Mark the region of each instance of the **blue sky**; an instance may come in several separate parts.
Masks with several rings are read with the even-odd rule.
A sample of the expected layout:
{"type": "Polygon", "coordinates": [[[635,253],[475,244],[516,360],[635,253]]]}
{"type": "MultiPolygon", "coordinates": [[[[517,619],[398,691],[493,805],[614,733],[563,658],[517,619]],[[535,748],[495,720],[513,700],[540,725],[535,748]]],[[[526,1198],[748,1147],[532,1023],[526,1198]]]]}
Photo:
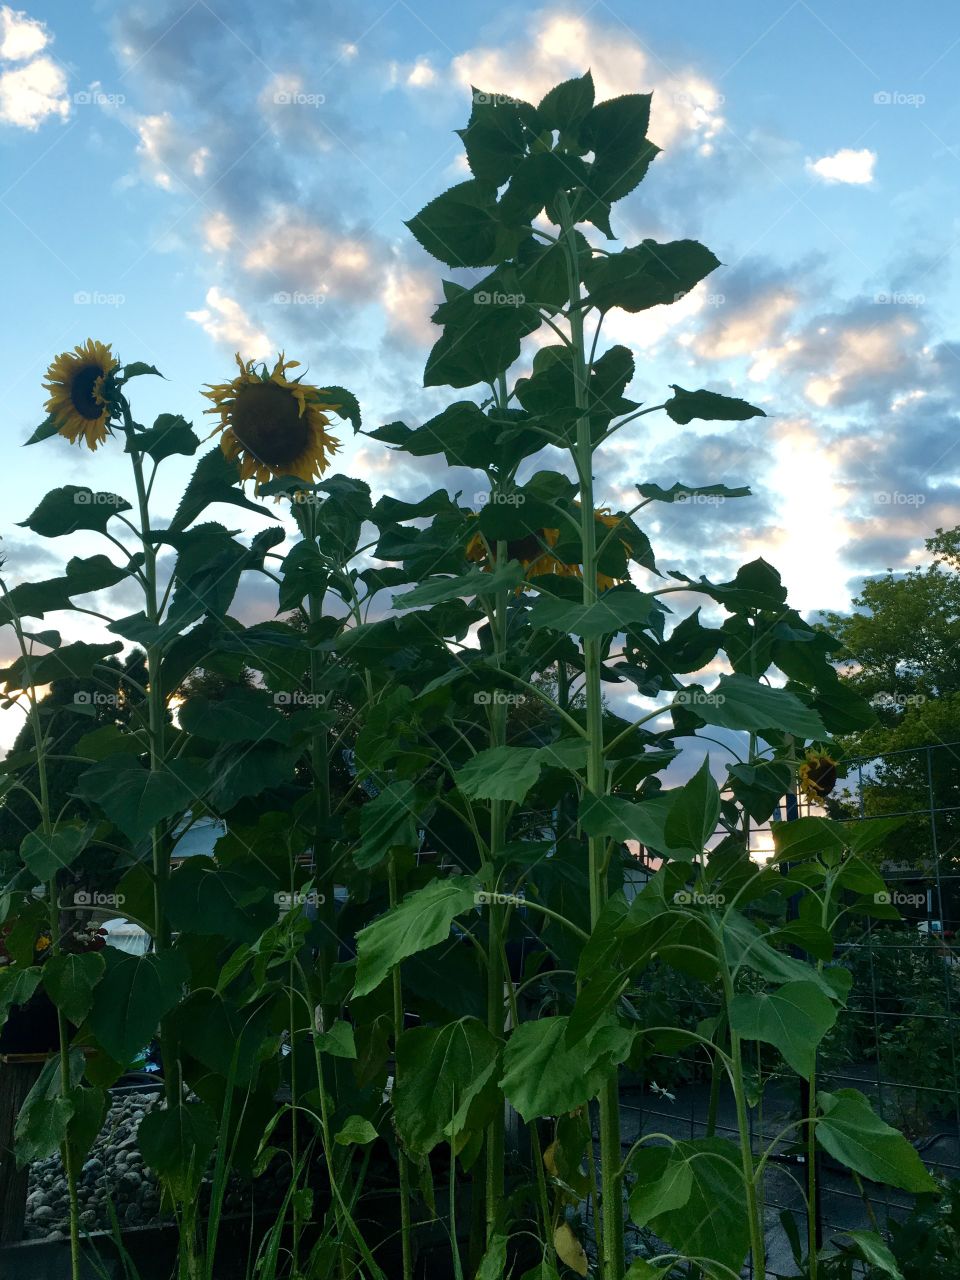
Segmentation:
{"type": "MultiPolygon", "coordinates": [[[[310,366],[309,381],[348,385],[359,395],[369,427],[401,417],[413,426],[442,407],[444,392],[420,388],[441,272],[402,226],[429,198],[466,175],[455,130],[469,115],[469,86],[535,99],[554,83],[591,66],[600,96],[653,90],[652,139],[664,148],[643,185],[615,210],[614,229],[627,242],[696,236],[726,264],[678,306],[610,323],[608,337],[634,346],[639,366],[631,396],[648,401],[672,382],[733,392],[764,406],[770,417],[731,427],[651,428],[618,438],[599,466],[602,497],[625,506],[634,481],[751,484],[756,497],[719,508],[673,509],[649,531],[667,566],[715,576],[761,553],[781,568],[799,608],[843,607],[862,575],[919,562],[924,535],[960,521],[958,246],[960,10],[939,0],[899,4],[794,0],[519,6],[493,3],[252,4],[247,0],[152,3],[50,3],[2,9],[0,60],[1,223],[6,255],[6,461],[2,529],[14,579],[55,565],[78,548],[28,542],[15,526],[52,484],[73,480],[128,492],[120,449],[93,457],[57,440],[25,451],[16,447],[43,417],[42,375],[52,355],[90,336],[110,342],[123,359],[155,362],[168,380],[140,379],[134,405],[144,421],[163,409],[202,422],[201,384],[231,375],[234,351],[265,356],[281,347],[310,366]]],[[[445,483],[472,495],[476,479],[404,459],[363,438],[346,442],[340,469],[405,498],[445,483]]],[[[159,510],[171,509],[188,463],[157,492],[159,510]]]]}

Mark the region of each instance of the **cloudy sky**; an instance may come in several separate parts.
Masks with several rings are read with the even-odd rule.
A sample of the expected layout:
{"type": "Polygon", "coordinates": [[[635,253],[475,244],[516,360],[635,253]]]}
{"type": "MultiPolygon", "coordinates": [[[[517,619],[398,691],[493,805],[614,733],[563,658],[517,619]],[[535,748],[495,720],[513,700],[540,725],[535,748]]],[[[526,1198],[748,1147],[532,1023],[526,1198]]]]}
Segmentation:
{"type": "MultiPolygon", "coordinates": [[[[725,264],[679,305],[607,322],[607,338],[634,347],[639,371],[629,395],[656,403],[671,382],[732,392],[763,406],[769,416],[745,424],[648,427],[621,435],[600,464],[601,498],[628,506],[634,481],[749,484],[756,496],[720,507],[672,508],[649,531],[665,565],[716,576],[761,553],[780,568],[800,609],[843,608],[863,575],[918,563],[925,535],[960,521],[958,252],[960,167],[960,10],[942,0],[914,0],[908,21],[894,0],[744,0],[666,5],[632,0],[537,7],[476,0],[354,0],[350,3],[154,0],[149,4],[55,0],[0,12],[0,216],[5,254],[6,435],[2,529],[14,581],[90,546],[31,545],[15,526],[55,481],[130,490],[119,448],[92,457],[60,440],[17,449],[43,415],[42,375],[52,355],[90,336],[112,343],[122,359],[154,362],[168,378],[134,383],[139,417],[174,410],[202,425],[201,385],[231,375],[234,351],[264,357],[280,348],[309,365],[309,381],[349,385],[360,398],[368,427],[399,418],[414,426],[442,408],[445,393],[420,387],[441,273],[402,225],[430,198],[467,175],[455,129],[467,122],[470,86],[536,100],[554,83],[591,67],[600,97],[653,90],[651,136],[663,149],[644,184],[614,210],[614,230],[623,240],[701,238],[725,264]]],[[[409,462],[364,437],[347,442],[340,469],[405,498],[445,482],[471,496],[476,479],[409,462]]],[[[183,476],[172,463],[156,504],[171,511],[183,476]]]]}

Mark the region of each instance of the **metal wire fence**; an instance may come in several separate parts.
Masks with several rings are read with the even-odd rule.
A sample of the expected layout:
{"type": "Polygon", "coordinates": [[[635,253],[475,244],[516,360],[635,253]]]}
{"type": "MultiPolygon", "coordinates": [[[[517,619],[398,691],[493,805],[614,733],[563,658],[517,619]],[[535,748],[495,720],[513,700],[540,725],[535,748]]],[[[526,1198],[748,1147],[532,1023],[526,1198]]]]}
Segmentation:
{"type": "MultiPolygon", "coordinates": [[[[960,743],[930,745],[853,760],[827,807],[830,816],[847,821],[900,817],[901,825],[882,840],[873,856],[900,918],[887,920],[851,911],[841,923],[835,961],[850,970],[853,984],[846,1005],[822,1046],[819,1085],[823,1089],[855,1088],[867,1095],[881,1116],[910,1137],[931,1171],[948,1179],[960,1176],[960,892],[960,743]]],[[[807,1098],[796,1077],[769,1075],[771,1059],[758,1049],[754,1066],[758,1098],[763,1084],[763,1102],[751,1114],[753,1150],[757,1156],[773,1144],[763,1191],[772,1276],[795,1273],[781,1214],[791,1213],[802,1237],[807,1233],[804,1156],[776,1136],[790,1120],[808,1112],[807,1098]]],[[[646,1132],[658,1131],[679,1139],[705,1136],[711,1111],[713,1133],[740,1140],[730,1099],[722,1089],[712,1097],[707,1060],[700,1055],[663,1057],[646,1076],[625,1089],[622,1099],[625,1147],[646,1132]]],[[[815,1214],[818,1240],[906,1215],[913,1197],[890,1189],[861,1184],[838,1165],[823,1158],[815,1214]]],[[[650,1004],[668,1003],[674,1016],[709,1017],[712,1012],[701,990],[673,972],[653,973],[645,988],[650,1004]]],[[[786,819],[812,810],[794,805],[774,816],[786,819]]],[[[758,844],[770,846],[761,830],[758,844]]]]}

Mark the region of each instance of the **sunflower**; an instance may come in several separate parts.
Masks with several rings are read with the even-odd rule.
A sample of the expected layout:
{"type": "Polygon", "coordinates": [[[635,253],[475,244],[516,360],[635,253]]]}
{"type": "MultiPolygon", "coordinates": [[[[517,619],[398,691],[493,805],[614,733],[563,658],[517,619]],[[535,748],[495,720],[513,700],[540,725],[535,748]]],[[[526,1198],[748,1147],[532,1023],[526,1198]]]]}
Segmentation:
{"type": "Polygon", "coordinates": [[[280,354],[271,374],[264,363],[256,368],[254,360],[244,362],[238,353],[235,357],[241,373],[231,381],[211,387],[202,394],[214,402],[214,407],[205,411],[220,415],[221,449],[228,458],[239,460],[241,479],[254,479],[258,487],[275,477],[284,476],[296,477],[309,484],[326,470],[330,457],[339,447],[339,441],[325,430],[329,425],[328,412],[337,412],[341,406],[324,400],[324,394],[317,387],[285,377],[286,371],[299,366],[299,361],[288,361],[280,354]]]}
{"type": "Polygon", "coordinates": [[[62,352],[49,366],[44,386],[51,393],[44,408],[57,425],[58,432],[72,443],[85,443],[92,451],[105,441],[109,433],[110,407],[102,394],[107,376],[120,365],[112,355],[111,347],[89,338],[86,343],[75,347],[74,352],[62,352]]]}
{"type": "MultiPolygon", "coordinates": [[[[525,572],[525,577],[529,580],[538,576],[553,574],[564,577],[582,578],[582,569],[580,565],[566,563],[552,553],[552,548],[556,547],[560,539],[559,529],[543,528],[520,539],[507,541],[507,559],[519,561],[525,572]]],[[[466,558],[489,571],[487,544],[482,535],[477,533],[470,538],[466,550],[466,558]]],[[[615,527],[619,522],[618,517],[611,515],[603,508],[595,511],[595,519],[607,528],[615,527]]],[[[598,591],[603,591],[623,580],[598,572],[596,583],[598,591]]]]}
{"type": "Polygon", "coordinates": [[[812,801],[820,801],[826,798],[837,784],[837,762],[824,751],[809,748],[798,770],[798,785],[802,794],[812,801]]]}

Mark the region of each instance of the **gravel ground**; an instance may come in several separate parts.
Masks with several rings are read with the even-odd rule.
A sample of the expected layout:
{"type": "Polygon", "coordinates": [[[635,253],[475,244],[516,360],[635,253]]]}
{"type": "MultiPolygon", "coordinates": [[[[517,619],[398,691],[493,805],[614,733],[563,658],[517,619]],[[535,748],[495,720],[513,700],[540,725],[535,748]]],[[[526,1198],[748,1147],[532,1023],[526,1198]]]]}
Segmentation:
{"type": "MultiPolygon", "coordinates": [[[[85,1232],[113,1230],[108,1205],[112,1202],[120,1228],[136,1227],[167,1219],[160,1211],[160,1189],[152,1172],[145,1167],[137,1143],[137,1128],[147,1110],[161,1101],[162,1093],[154,1090],[115,1095],[103,1128],[80,1171],[78,1181],[81,1229],[85,1232]]],[[[25,1240],[62,1238],[68,1234],[69,1206],[66,1179],[58,1154],[31,1165],[26,1212],[25,1240]]],[[[279,1202],[283,1190],[278,1181],[284,1163],[278,1160],[269,1167],[275,1171],[273,1179],[269,1172],[257,1182],[257,1208],[266,1208],[270,1198],[279,1202]]],[[[250,1203],[250,1190],[237,1180],[226,1192],[224,1210],[227,1215],[246,1209],[250,1203]]]]}

